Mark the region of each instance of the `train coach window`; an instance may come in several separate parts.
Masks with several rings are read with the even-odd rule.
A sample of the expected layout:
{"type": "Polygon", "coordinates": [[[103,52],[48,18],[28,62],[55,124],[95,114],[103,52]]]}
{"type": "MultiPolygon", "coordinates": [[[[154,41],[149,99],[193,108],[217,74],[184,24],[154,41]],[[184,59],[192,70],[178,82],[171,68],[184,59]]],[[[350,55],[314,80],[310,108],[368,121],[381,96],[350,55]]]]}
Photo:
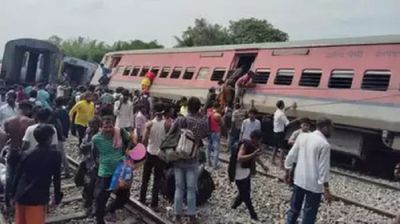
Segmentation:
{"type": "Polygon", "coordinates": [[[205,80],[207,77],[209,73],[209,68],[207,67],[202,67],[201,69],[200,67],[197,77],[198,80],[205,80]]]}
{"type": "Polygon", "coordinates": [[[132,69],[132,66],[127,66],[124,71],[123,74],[123,76],[128,76],[130,73],[132,69]]]}
{"type": "Polygon", "coordinates": [[[387,71],[366,71],[363,78],[361,88],[364,90],[382,91],[386,91],[388,88],[390,80],[391,74],[391,72],[386,70],[387,71]]]}
{"type": "Polygon", "coordinates": [[[141,71],[139,76],[142,77],[146,75],[150,69],[150,66],[144,66],[141,71]]]}
{"type": "Polygon", "coordinates": [[[333,70],[327,87],[332,88],[347,89],[351,88],[354,74],[354,71],[352,70],[333,70]]]}
{"type": "Polygon", "coordinates": [[[270,69],[266,68],[257,68],[255,74],[256,72],[256,74],[253,79],[253,82],[259,84],[266,84],[268,81],[270,74],[270,69]]]}
{"type": "Polygon", "coordinates": [[[318,87],[320,83],[320,81],[322,74],[322,70],[313,70],[307,69],[309,70],[303,70],[302,74],[300,79],[299,86],[316,87],[318,87]]]}
{"type": "Polygon", "coordinates": [[[173,79],[178,79],[180,76],[182,72],[182,67],[174,67],[174,68],[171,74],[170,78],[173,79]]]}
{"type": "Polygon", "coordinates": [[[140,70],[140,66],[134,66],[134,67],[131,73],[131,76],[137,76],[140,70]]]}
{"type": "Polygon", "coordinates": [[[184,79],[188,79],[188,80],[192,79],[193,76],[195,71],[195,67],[189,67],[187,68],[186,69],[184,73],[183,78],[184,79]]]}
{"type": "Polygon", "coordinates": [[[152,74],[153,72],[155,76],[157,76],[159,72],[160,68],[161,67],[152,67],[151,70],[152,74]]]}
{"type": "Polygon", "coordinates": [[[163,67],[162,72],[161,70],[160,78],[165,78],[169,75],[170,69],[170,67],[163,67]]]}
{"type": "Polygon", "coordinates": [[[225,68],[218,68],[214,69],[214,70],[211,77],[211,81],[218,81],[222,80],[225,74],[226,70],[225,68]]]}
{"type": "Polygon", "coordinates": [[[116,74],[120,74],[124,72],[123,71],[124,66],[118,66],[116,69],[116,74]]]}
{"type": "Polygon", "coordinates": [[[292,69],[279,69],[277,73],[277,76],[275,77],[274,84],[279,85],[291,85],[293,78],[294,74],[294,70],[292,69]]]}

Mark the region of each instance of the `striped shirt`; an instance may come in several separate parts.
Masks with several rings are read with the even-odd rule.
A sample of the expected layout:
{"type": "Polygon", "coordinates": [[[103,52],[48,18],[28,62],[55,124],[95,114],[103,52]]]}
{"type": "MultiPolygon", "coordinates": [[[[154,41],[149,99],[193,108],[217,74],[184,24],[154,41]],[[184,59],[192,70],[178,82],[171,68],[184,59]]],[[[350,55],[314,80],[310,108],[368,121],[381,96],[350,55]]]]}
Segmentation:
{"type": "Polygon", "coordinates": [[[105,136],[101,133],[99,133],[94,136],[92,140],[94,148],[97,152],[99,156],[99,161],[98,176],[103,177],[108,177],[112,176],[114,171],[116,168],[118,164],[123,158],[123,156],[122,149],[114,149],[113,146],[113,139],[111,139],[105,136]]]}

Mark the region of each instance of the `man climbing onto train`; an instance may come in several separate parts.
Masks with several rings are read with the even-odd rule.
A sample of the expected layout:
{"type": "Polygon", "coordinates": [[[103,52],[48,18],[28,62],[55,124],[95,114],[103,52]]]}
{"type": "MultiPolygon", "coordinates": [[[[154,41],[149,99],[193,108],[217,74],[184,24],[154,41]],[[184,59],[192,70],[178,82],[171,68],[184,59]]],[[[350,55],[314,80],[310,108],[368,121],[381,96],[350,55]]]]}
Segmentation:
{"type": "Polygon", "coordinates": [[[325,199],[329,204],[331,200],[331,196],[329,188],[330,164],[330,155],[331,147],[327,140],[330,136],[332,131],[332,121],[326,118],[317,119],[317,130],[311,133],[304,133],[298,136],[285,161],[286,175],[288,178],[290,169],[292,169],[294,163],[296,163],[296,167],[294,179],[294,188],[290,204],[290,209],[287,214],[287,224],[295,224],[302,208],[303,201],[305,200],[302,222],[304,224],[316,223],[315,222],[322,194],[324,194],[325,199]]]}
{"type": "Polygon", "coordinates": [[[235,84],[235,100],[234,98],[235,103],[241,103],[239,104],[243,105],[243,100],[242,98],[246,89],[250,88],[254,88],[256,85],[256,84],[252,82],[255,75],[256,74],[252,71],[248,71],[248,73],[237,80],[235,84]]]}
{"type": "Polygon", "coordinates": [[[271,160],[272,160],[272,164],[276,165],[275,164],[275,159],[278,151],[279,151],[280,163],[281,168],[283,169],[284,163],[283,164],[284,158],[284,154],[285,154],[284,150],[285,144],[285,129],[289,124],[294,122],[295,121],[290,122],[286,116],[286,111],[288,110],[296,107],[296,104],[291,105],[293,106],[287,107],[285,109],[285,105],[282,99],[276,102],[276,106],[277,108],[274,114],[273,121],[273,127],[275,146],[271,160]]]}

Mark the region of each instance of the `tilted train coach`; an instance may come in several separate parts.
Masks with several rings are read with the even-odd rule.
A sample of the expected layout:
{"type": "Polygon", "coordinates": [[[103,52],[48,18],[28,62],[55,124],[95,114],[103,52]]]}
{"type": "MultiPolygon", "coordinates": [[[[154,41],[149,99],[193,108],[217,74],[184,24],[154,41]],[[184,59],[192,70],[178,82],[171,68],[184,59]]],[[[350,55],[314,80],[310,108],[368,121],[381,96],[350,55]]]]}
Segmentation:
{"type": "MultiPolygon", "coordinates": [[[[288,113],[289,117],[298,117],[307,116],[314,119],[322,115],[331,118],[335,123],[335,130],[331,140],[334,150],[344,153],[358,159],[364,159],[370,150],[379,150],[383,153],[391,153],[397,156],[400,149],[400,63],[400,35],[306,41],[295,41],[291,42],[217,46],[112,52],[105,55],[103,61],[106,66],[113,69],[110,86],[114,88],[120,86],[131,89],[139,89],[141,80],[148,71],[153,71],[157,76],[151,88],[151,94],[157,97],[177,99],[183,96],[198,96],[204,101],[210,86],[217,86],[218,81],[226,78],[237,68],[244,65],[257,73],[254,82],[258,84],[254,89],[247,91],[244,97],[244,102],[248,107],[253,99],[257,109],[264,113],[274,113],[276,101],[283,99],[287,105],[297,102],[297,109],[288,113]]],[[[91,80],[96,83],[97,78],[91,80]]]]}

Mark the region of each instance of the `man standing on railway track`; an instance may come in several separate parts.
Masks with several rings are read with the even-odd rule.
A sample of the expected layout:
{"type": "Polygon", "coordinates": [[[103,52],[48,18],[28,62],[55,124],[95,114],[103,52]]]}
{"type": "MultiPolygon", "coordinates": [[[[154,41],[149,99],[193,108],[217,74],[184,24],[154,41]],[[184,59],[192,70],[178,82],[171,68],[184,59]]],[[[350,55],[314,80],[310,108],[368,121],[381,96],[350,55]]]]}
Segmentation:
{"type": "Polygon", "coordinates": [[[256,115],[258,112],[256,108],[251,108],[249,111],[249,118],[245,119],[242,123],[240,136],[240,140],[250,140],[250,135],[253,131],[257,130],[261,130],[261,124],[259,120],[257,118],[256,120],[256,115]]]}
{"type": "Polygon", "coordinates": [[[28,116],[32,113],[32,107],[30,103],[26,102],[21,102],[18,106],[18,111],[19,115],[10,118],[5,122],[4,126],[4,130],[7,134],[9,141],[7,156],[7,164],[6,187],[5,202],[7,207],[9,207],[9,203],[11,186],[12,181],[14,176],[15,170],[19,160],[23,141],[22,140],[24,135],[27,128],[36,122],[28,116]]]}
{"type": "Polygon", "coordinates": [[[130,100],[130,94],[128,90],[124,89],[122,92],[122,96],[119,100],[115,102],[114,107],[114,114],[116,117],[116,123],[115,125],[119,128],[124,128],[126,131],[131,132],[133,128],[134,115],[134,111],[133,104],[130,100]]]}
{"type": "Polygon", "coordinates": [[[76,103],[74,107],[69,111],[70,118],[74,124],[78,133],[79,143],[80,145],[82,142],[82,140],[85,134],[86,129],[90,120],[93,119],[95,110],[94,102],[93,104],[92,100],[92,96],[91,94],[87,92],[83,97],[83,99],[76,103]]]}
{"type": "Polygon", "coordinates": [[[209,166],[213,167],[214,170],[218,169],[218,165],[220,148],[220,143],[221,131],[223,127],[223,122],[220,110],[220,106],[218,102],[214,102],[213,108],[209,108],[208,115],[209,137],[209,143],[207,151],[207,159],[209,166]]]}
{"type": "Polygon", "coordinates": [[[280,163],[281,168],[283,169],[284,165],[284,159],[285,151],[284,153],[285,141],[285,128],[291,123],[286,116],[285,112],[290,109],[295,107],[295,104],[292,106],[285,108],[285,104],[284,104],[283,100],[279,100],[276,104],[277,109],[276,110],[274,114],[273,121],[273,127],[275,146],[271,160],[273,165],[274,163],[275,165],[275,159],[278,151],[279,151],[280,163]]]}
{"type": "Polygon", "coordinates": [[[96,156],[99,165],[98,170],[98,177],[96,182],[96,186],[94,194],[95,198],[95,215],[97,224],[105,224],[104,217],[107,212],[114,213],[116,209],[121,209],[129,199],[130,189],[116,189],[116,198],[106,209],[106,205],[111,192],[109,189],[113,174],[118,164],[123,158],[124,143],[129,137],[127,133],[123,129],[115,128],[114,125],[114,120],[112,116],[106,116],[102,118],[102,128],[100,132],[94,136],[92,140],[93,144],[93,152],[96,156]]]}
{"type": "Polygon", "coordinates": [[[317,120],[317,130],[311,133],[306,133],[299,135],[294,145],[291,149],[285,161],[286,177],[289,177],[289,171],[293,168],[293,164],[296,163],[296,167],[294,179],[294,187],[286,222],[288,224],[295,224],[302,208],[303,201],[305,200],[302,223],[305,224],[315,223],[320,203],[322,193],[324,193],[325,200],[330,204],[331,198],[329,187],[330,153],[331,147],[327,140],[330,137],[332,129],[332,121],[326,118],[322,118],[317,120]]]}
{"type": "Polygon", "coordinates": [[[61,191],[61,157],[59,152],[51,149],[53,138],[55,134],[54,127],[47,124],[40,124],[34,129],[32,134],[38,144],[33,149],[23,152],[16,173],[11,194],[16,204],[16,212],[15,214],[16,224],[27,224],[31,223],[40,224],[44,224],[46,215],[46,207],[49,203],[51,182],[53,182],[54,192],[54,199],[53,204],[60,204],[63,195],[61,191]]]}
{"type": "Polygon", "coordinates": [[[171,124],[166,122],[163,116],[164,112],[164,108],[162,104],[159,103],[154,106],[154,110],[155,118],[146,124],[146,129],[143,140],[144,144],[147,145],[147,156],[146,160],[144,164],[141,189],[140,192],[140,200],[144,205],[146,201],[146,196],[148,185],[149,180],[152,172],[153,174],[153,183],[151,205],[152,208],[158,208],[158,197],[160,186],[160,182],[163,171],[165,165],[163,161],[157,156],[160,150],[160,146],[162,142],[165,138],[166,134],[169,129],[171,124]]]}
{"type": "Polygon", "coordinates": [[[228,151],[231,153],[233,149],[233,148],[238,142],[240,138],[241,127],[246,115],[246,111],[243,109],[241,109],[241,105],[237,103],[235,106],[234,110],[232,114],[232,122],[231,127],[229,131],[228,140],[228,151]]]}

